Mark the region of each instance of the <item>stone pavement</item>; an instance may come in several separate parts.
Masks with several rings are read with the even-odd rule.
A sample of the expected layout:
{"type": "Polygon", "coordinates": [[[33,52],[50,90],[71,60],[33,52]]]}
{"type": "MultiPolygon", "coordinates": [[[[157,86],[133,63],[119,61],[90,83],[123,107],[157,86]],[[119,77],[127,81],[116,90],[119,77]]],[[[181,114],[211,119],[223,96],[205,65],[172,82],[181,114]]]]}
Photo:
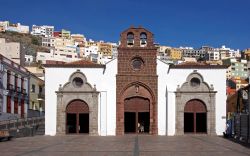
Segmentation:
{"type": "Polygon", "coordinates": [[[221,137],[205,136],[174,136],[170,137],[164,136],[131,135],[119,136],[111,136],[105,137],[77,135],[72,135],[70,136],[57,136],[53,137],[49,136],[41,136],[29,137],[13,139],[12,141],[0,142],[0,155],[3,156],[42,156],[86,156],[138,156],[136,155],[145,156],[209,156],[250,156],[250,149],[239,144],[232,142],[221,137]]]}

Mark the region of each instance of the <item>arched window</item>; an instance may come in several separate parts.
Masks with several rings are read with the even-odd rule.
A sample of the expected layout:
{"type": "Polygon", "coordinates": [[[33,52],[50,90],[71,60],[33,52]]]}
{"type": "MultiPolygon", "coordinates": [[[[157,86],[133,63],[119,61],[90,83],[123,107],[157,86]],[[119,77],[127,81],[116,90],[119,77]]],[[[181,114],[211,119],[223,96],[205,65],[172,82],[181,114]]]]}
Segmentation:
{"type": "Polygon", "coordinates": [[[130,31],[127,35],[127,45],[129,46],[133,46],[134,44],[134,34],[131,32],[130,31]]]}
{"type": "Polygon", "coordinates": [[[144,32],[140,34],[140,44],[142,47],[146,46],[147,42],[147,37],[146,32],[145,34],[144,32]]]}
{"type": "Polygon", "coordinates": [[[140,70],[143,66],[144,62],[143,61],[140,57],[136,57],[132,59],[131,63],[134,70],[140,70]]]}
{"type": "Polygon", "coordinates": [[[191,86],[194,87],[198,87],[200,84],[200,79],[199,79],[195,77],[191,79],[191,86]]]}
{"type": "Polygon", "coordinates": [[[75,77],[73,80],[73,85],[74,83],[75,87],[81,87],[83,84],[83,80],[79,77],[75,77]]]}

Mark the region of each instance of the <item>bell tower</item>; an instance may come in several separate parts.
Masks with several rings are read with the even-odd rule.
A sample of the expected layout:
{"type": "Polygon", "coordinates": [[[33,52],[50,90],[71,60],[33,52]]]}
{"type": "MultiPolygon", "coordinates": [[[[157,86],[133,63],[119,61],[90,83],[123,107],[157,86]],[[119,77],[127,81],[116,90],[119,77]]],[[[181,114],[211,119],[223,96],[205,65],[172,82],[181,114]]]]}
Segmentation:
{"type": "Polygon", "coordinates": [[[153,35],[152,33],[144,28],[140,27],[137,28],[132,27],[122,32],[120,36],[120,44],[118,48],[118,72],[116,76],[116,106],[117,110],[116,125],[116,135],[122,135],[125,133],[136,133],[140,132],[140,128],[137,126],[143,124],[144,128],[144,133],[157,134],[158,129],[157,122],[157,93],[158,77],[156,71],[157,48],[154,46],[153,35]]]}

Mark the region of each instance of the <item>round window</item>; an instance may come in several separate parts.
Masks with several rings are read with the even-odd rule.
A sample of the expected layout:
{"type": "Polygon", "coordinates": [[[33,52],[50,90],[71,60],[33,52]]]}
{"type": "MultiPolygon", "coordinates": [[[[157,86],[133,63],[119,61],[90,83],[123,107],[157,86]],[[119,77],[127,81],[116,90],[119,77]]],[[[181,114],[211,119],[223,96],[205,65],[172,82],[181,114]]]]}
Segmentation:
{"type": "Polygon", "coordinates": [[[77,87],[81,87],[83,84],[83,80],[81,78],[77,77],[76,76],[73,80],[73,84],[77,87]]]}
{"type": "Polygon", "coordinates": [[[196,87],[200,85],[200,80],[197,78],[192,78],[191,81],[191,86],[196,87]]]}
{"type": "Polygon", "coordinates": [[[143,63],[142,59],[138,58],[136,58],[132,60],[132,65],[134,70],[140,70],[142,68],[143,64],[143,63]]]}

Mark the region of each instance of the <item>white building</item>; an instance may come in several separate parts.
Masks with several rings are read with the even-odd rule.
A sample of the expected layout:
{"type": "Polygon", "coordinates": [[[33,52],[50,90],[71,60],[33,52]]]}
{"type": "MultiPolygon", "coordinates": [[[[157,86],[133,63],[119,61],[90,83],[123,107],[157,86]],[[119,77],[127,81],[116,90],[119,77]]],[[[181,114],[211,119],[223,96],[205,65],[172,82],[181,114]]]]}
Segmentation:
{"type": "Polygon", "coordinates": [[[222,66],[198,65],[181,65],[171,66],[157,59],[157,48],[153,45],[152,33],[143,28],[130,28],[121,33],[121,43],[118,50],[118,58],[111,61],[104,65],[96,64],[85,60],[64,64],[45,65],[45,102],[45,108],[46,112],[45,119],[45,135],[63,135],[73,133],[87,133],[91,135],[122,135],[126,133],[146,133],[154,135],[184,135],[187,133],[204,133],[208,135],[222,135],[225,129],[226,103],[226,67],[222,66]],[[137,125],[142,125],[145,131],[142,132],[137,125]],[[142,39],[148,42],[141,42],[142,39]]]}
{"type": "Polygon", "coordinates": [[[31,34],[34,35],[38,35],[46,37],[53,37],[54,35],[54,26],[50,26],[44,25],[40,26],[34,25],[33,24],[31,34]]]}
{"type": "Polygon", "coordinates": [[[224,45],[220,48],[216,49],[216,50],[220,52],[220,59],[222,60],[230,58],[239,58],[241,57],[240,50],[238,49],[236,50],[228,48],[224,45]]]}
{"type": "Polygon", "coordinates": [[[91,55],[92,54],[98,54],[98,46],[97,45],[94,45],[90,46],[86,46],[84,49],[84,56],[87,57],[91,55]]]}
{"type": "Polygon", "coordinates": [[[7,30],[9,23],[8,21],[0,21],[0,25],[4,31],[7,30]]]}
{"type": "Polygon", "coordinates": [[[67,55],[69,54],[69,55],[73,53],[77,54],[77,47],[75,46],[65,46],[61,47],[55,47],[56,54],[60,54],[63,53],[67,55]]]}
{"type": "Polygon", "coordinates": [[[12,31],[15,32],[28,34],[29,32],[29,26],[23,25],[22,25],[19,23],[15,24],[9,24],[6,30],[8,31],[12,31]]]}
{"type": "Polygon", "coordinates": [[[56,38],[54,37],[43,37],[42,40],[42,46],[51,47],[55,47],[56,38]]]}
{"type": "Polygon", "coordinates": [[[31,63],[35,62],[35,58],[31,55],[25,55],[25,63],[31,64],[31,63]]]}
{"type": "Polygon", "coordinates": [[[113,61],[113,58],[109,56],[99,56],[98,61],[99,64],[105,64],[111,61],[112,59],[113,61]]]}
{"type": "Polygon", "coordinates": [[[61,51],[57,49],[58,50],[52,49],[50,49],[50,52],[37,52],[36,62],[40,61],[44,64],[46,64],[47,61],[56,61],[67,62],[71,62],[76,61],[81,59],[79,58],[77,53],[75,52],[61,51]]]}
{"type": "Polygon", "coordinates": [[[215,49],[208,51],[208,57],[210,58],[207,58],[211,61],[215,61],[220,60],[220,53],[218,49],[215,49]]]}
{"type": "Polygon", "coordinates": [[[117,43],[111,43],[112,45],[112,54],[113,58],[117,58],[118,54],[118,49],[117,51],[118,45],[117,43]]]}
{"type": "Polygon", "coordinates": [[[2,26],[4,30],[8,31],[12,31],[15,32],[28,34],[29,32],[29,26],[23,25],[19,24],[21,23],[14,24],[10,24],[10,22],[8,21],[0,21],[0,26],[2,26]]]}

